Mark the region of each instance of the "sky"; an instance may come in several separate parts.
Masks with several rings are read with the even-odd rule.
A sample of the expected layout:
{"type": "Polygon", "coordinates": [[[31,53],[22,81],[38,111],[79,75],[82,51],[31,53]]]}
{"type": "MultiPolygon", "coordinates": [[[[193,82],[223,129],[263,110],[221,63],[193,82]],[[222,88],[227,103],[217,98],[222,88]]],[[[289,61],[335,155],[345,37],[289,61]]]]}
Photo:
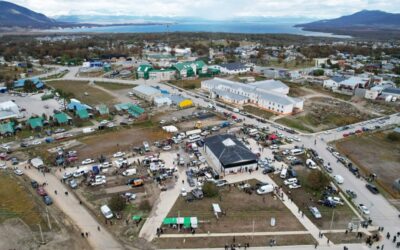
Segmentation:
{"type": "Polygon", "coordinates": [[[167,16],[171,17],[178,16],[200,17],[208,19],[228,19],[233,17],[252,16],[277,17],[302,17],[323,19],[337,17],[353,13],[364,9],[373,10],[380,10],[397,13],[400,12],[400,0],[195,0],[86,0],[9,0],[12,2],[49,16],[70,15],[121,15],[144,16],[167,16]]]}

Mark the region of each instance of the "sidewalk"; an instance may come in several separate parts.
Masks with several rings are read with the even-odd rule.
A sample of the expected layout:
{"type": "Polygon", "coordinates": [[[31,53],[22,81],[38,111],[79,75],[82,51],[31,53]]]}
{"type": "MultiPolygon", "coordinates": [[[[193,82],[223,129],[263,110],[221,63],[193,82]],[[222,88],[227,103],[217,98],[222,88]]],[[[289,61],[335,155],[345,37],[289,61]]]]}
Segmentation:
{"type": "Polygon", "coordinates": [[[279,231],[277,232],[250,232],[224,233],[212,233],[206,234],[208,233],[197,234],[199,233],[193,234],[163,234],[159,237],[161,238],[185,238],[206,237],[215,237],[236,236],[263,236],[284,235],[305,235],[310,233],[307,231],[279,231]]]}
{"type": "MultiPolygon", "coordinates": [[[[306,245],[301,245],[297,246],[277,246],[271,247],[267,246],[261,247],[250,247],[246,249],[248,250],[263,250],[267,249],[280,250],[314,250],[316,246],[306,245]]],[[[357,244],[344,244],[342,245],[320,246],[319,245],[317,249],[322,250],[343,250],[345,245],[350,250],[366,250],[371,248],[366,247],[368,246],[357,244]]],[[[218,250],[225,249],[222,247],[220,248],[202,248],[202,250],[218,250]]],[[[184,249],[187,250],[199,250],[197,249],[184,249]]],[[[162,249],[165,250],[176,250],[174,249],[162,249]]]]}

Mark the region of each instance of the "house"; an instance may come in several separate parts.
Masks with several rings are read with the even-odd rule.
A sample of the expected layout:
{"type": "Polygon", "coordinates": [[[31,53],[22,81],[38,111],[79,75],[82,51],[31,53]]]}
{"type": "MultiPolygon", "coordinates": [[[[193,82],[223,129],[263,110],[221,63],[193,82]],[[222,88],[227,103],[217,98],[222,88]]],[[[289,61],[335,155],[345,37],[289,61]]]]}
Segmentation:
{"type": "Polygon", "coordinates": [[[31,78],[27,79],[20,79],[16,81],[14,81],[14,88],[18,89],[19,88],[23,88],[25,86],[25,82],[28,80],[32,81],[36,88],[37,89],[42,89],[44,87],[44,83],[38,78],[31,78]]]}
{"type": "Polygon", "coordinates": [[[95,108],[97,112],[101,115],[108,115],[109,113],[109,109],[105,104],[101,104],[95,107],[95,108]]]}
{"type": "Polygon", "coordinates": [[[333,78],[327,79],[323,81],[323,87],[326,88],[333,89],[337,89],[342,81],[346,80],[347,78],[343,76],[334,76],[333,78]]]}
{"type": "Polygon", "coordinates": [[[225,174],[241,172],[242,171],[255,170],[257,166],[257,156],[233,135],[229,134],[222,134],[205,138],[204,141],[205,144],[204,147],[205,152],[212,162],[215,167],[225,174]]]}
{"type": "Polygon", "coordinates": [[[8,122],[6,123],[0,123],[0,135],[4,136],[5,135],[10,135],[14,134],[15,131],[14,126],[15,125],[14,122],[8,122]]]}
{"type": "Polygon", "coordinates": [[[33,118],[30,118],[27,122],[31,129],[37,130],[41,130],[43,128],[44,124],[44,119],[41,117],[37,117],[33,118]]]}
{"type": "Polygon", "coordinates": [[[150,80],[161,81],[168,81],[174,79],[176,72],[174,69],[163,69],[155,70],[156,69],[149,71],[149,78],[150,80]]]}
{"type": "Polygon", "coordinates": [[[250,72],[251,68],[243,63],[236,62],[234,63],[229,63],[218,65],[211,66],[214,68],[219,69],[221,73],[226,74],[239,74],[243,73],[250,72]]]}
{"type": "Polygon", "coordinates": [[[325,67],[328,63],[329,58],[314,58],[315,66],[317,68],[322,68],[325,64],[325,67]]]}
{"type": "Polygon", "coordinates": [[[0,121],[3,120],[13,118],[20,118],[21,116],[21,114],[17,105],[12,101],[6,101],[0,103],[0,121]]]}
{"type": "Polygon", "coordinates": [[[154,98],[157,97],[162,96],[162,95],[161,91],[153,87],[151,87],[143,85],[138,85],[138,86],[132,89],[133,94],[134,94],[140,98],[141,98],[149,102],[153,102],[154,98]]]}
{"type": "Polygon", "coordinates": [[[156,96],[153,101],[155,106],[158,107],[166,106],[170,106],[172,103],[171,99],[169,97],[165,96],[156,96]]]}
{"type": "Polygon", "coordinates": [[[68,115],[63,112],[58,113],[54,114],[54,119],[58,125],[64,125],[69,123],[72,119],[72,118],[68,116],[68,115]]]}
{"type": "Polygon", "coordinates": [[[388,95],[392,95],[390,96],[397,98],[395,99],[399,99],[400,97],[400,88],[388,87],[390,88],[386,88],[382,90],[382,94],[388,95]]]}
{"type": "Polygon", "coordinates": [[[144,109],[137,105],[135,105],[131,103],[119,103],[121,104],[117,104],[114,106],[118,113],[119,112],[126,112],[131,116],[137,118],[143,115],[145,111],[144,109]]]}
{"type": "Polygon", "coordinates": [[[182,62],[175,63],[171,68],[176,70],[177,74],[176,73],[177,78],[184,78],[193,77],[200,74],[206,74],[208,69],[208,67],[203,61],[199,60],[196,61],[182,62]]]}
{"type": "Polygon", "coordinates": [[[141,65],[137,68],[136,75],[138,79],[147,79],[145,80],[149,79],[149,72],[154,68],[151,65],[143,64],[141,65]]]}
{"type": "Polygon", "coordinates": [[[201,82],[201,88],[210,92],[210,96],[213,98],[219,98],[227,102],[239,105],[250,104],[277,114],[292,114],[303,110],[303,100],[297,98],[293,98],[286,95],[288,89],[283,86],[283,83],[276,81],[263,81],[250,84],[245,84],[224,79],[218,78],[204,81],[201,82]]]}
{"type": "Polygon", "coordinates": [[[91,110],[92,108],[88,105],[81,103],[79,100],[75,99],[71,99],[69,104],[67,105],[67,109],[71,111],[75,111],[83,109],[87,110],[91,110]]]}
{"type": "Polygon", "coordinates": [[[38,169],[44,167],[44,163],[42,159],[38,157],[34,158],[30,160],[30,165],[33,167],[38,169]]]}
{"type": "Polygon", "coordinates": [[[81,119],[87,119],[91,116],[90,115],[87,109],[77,109],[79,110],[75,110],[75,115],[79,117],[81,119]]]}

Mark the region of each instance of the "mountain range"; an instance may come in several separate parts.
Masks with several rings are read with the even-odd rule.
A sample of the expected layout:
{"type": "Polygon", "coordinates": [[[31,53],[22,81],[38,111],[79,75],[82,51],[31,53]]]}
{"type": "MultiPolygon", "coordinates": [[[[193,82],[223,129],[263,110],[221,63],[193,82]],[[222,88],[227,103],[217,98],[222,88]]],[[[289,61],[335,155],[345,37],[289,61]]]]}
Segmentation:
{"type": "Polygon", "coordinates": [[[309,31],[326,32],[343,35],[364,36],[368,36],[381,34],[399,37],[400,31],[400,14],[389,13],[376,10],[364,10],[353,14],[333,19],[323,20],[302,24],[295,25],[309,31]]]}

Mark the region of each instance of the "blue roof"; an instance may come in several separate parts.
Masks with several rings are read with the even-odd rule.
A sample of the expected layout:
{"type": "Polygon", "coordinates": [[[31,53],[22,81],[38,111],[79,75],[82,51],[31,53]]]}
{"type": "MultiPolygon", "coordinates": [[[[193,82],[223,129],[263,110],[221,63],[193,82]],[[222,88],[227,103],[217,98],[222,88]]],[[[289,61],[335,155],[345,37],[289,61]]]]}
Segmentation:
{"type": "Polygon", "coordinates": [[[67,105],[67,109],[72,110],[82,110],[82,109],[84,110],[91,109],[91,107],[85,104],[83,104],[78,102],[72,101],[67,105]]]}
{"type": "Polygon", "coordinates": [[[20,88],[24,87],[26,79],[27,80],[31,80],[38,90],[39,89],[44,87],[44,83],[38,78],[35,77],[35,78],[20,79],[16,81],[14,81],[14,88],[20,88]]]}

